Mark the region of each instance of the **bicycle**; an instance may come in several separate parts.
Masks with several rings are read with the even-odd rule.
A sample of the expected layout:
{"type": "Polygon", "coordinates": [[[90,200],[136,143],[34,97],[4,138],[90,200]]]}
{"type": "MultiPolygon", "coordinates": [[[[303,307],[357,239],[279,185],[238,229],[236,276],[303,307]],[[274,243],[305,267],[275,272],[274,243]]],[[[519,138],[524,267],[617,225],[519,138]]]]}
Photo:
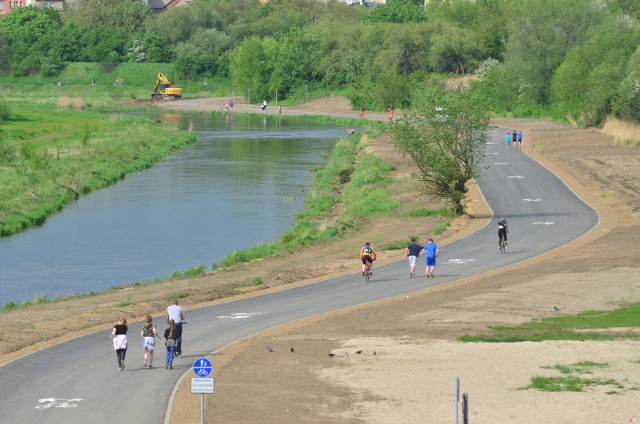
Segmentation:
{"type": "Polygon", "coordinates": [[[371,268],[371,262],[368,262],[368,260],[365,266],[365,272],[363,273],[365,278],[365,283],[369,283],[370,281],[370,275],[372,274],[370,270],[371,268]]]}
{"type": "Polygon", "coordinates": [[[506,244],[504,238],[504,236],[500,235],[499,236],[499,249],[502,255],[503,254],[506,252],[506,244]]]}

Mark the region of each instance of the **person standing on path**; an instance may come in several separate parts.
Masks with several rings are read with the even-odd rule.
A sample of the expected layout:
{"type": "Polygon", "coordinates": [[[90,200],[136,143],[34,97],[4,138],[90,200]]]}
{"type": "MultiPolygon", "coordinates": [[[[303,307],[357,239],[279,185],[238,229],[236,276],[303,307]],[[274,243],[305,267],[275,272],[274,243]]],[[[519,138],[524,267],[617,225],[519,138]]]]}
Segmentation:
{"type": "Polygon", "coordinates": [[[144,367],[154,368],[152,367],[155,344],[156,337],[162,339],[157,332],[157,328],[152,322],[152,317],[148,314],[146,318],[146,323],[143,327],[141,333],[142,338],[143,336],[144,359],[144,367]]]}
{"type": "Polygon", "coordinates": [[[365,109],[366,108],[362,107],[360,113],[360,117],[363,118],[365,113],[365,109]]]}
{"type": "Polygon", "coordinates": [[[169,327],[164,331],[165,344],[167,348],[166,362],[165,369],[173,369],[172,363],[174,358],[175,349],[179,339],[181,338],[181,332],[172,318],[169,322],[169,327]]]}
{"type": "Polygon", "coordinates": [[[389,107],[390,119],[393,119],[394,117],[394,110],[393,105],[390,105],[389,107]]]}
{"type": "Polygon", "coordinates": [[[434,277],[433,272],[436,265],[436,258],[439,254],[439,250],[438,246],[434,242],[432,238],[429,238],[427,244],[424,246],[423,251],[426,252],[426,277],[434,277]]]}
{"type": "Polygon", "coordinates": [[[173,320],[178,331],[179,335],[177,339],[176,350],[176,356],[182,355],[182,325],[185,319],[184,316],[184,311],[182,307],[178,305],[178,300],[174,299],[171,305],[167,308],[166,315],[167,323],[173,320]]]}
{"type": "Polygon", "coordinates": [[[511,138],[511,134],[508,132],[507,131],[505,138],[506,147],[509,148],[510,146],[511,138]]]}
{"type": "Polygon", "coordinates": [[[514,129],[512,133],[511,138],[512,144],[514,148],[517,148],[517,143],[516,145],[517,137],[518,135],[516,130],[514,129]]]}
{"type": "Polygon", "coordinates": [[[111,336],[116,354],[117,357],[118,367],[120,371],[124,370],[125,366],[125,359],[127,347],[127,336],[126,334],[128,330],[126,317],[121,317],[116,325],[115,324],[112,330],[111,336]]]}
{"type": "Polygon", "coordinates": [[[424,247],[416,243],[416,238],[411,236],[411,243],[407,246],[406,250],[406,254],[408,258],[410,269],[410,278],[413,278],[415,275],[415,267],[420,253],[424,247]]]}

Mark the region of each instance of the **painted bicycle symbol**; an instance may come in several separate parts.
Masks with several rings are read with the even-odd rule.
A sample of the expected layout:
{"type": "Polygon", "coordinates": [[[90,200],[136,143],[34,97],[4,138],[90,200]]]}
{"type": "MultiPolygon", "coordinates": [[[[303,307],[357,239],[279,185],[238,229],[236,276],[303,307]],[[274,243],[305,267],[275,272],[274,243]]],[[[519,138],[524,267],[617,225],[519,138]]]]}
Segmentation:
{"type": "Polygon", "coordinates": [[[40,405],[36,405],[36,409],[48,409],[53,407],[58,408],[74,408],[78,406],[73,402],[78,402],[84,400],[79,398],[72,399],[50,398],[43,398],[45,399],[40,399],[36,400],[40,403],[40,405]]]}

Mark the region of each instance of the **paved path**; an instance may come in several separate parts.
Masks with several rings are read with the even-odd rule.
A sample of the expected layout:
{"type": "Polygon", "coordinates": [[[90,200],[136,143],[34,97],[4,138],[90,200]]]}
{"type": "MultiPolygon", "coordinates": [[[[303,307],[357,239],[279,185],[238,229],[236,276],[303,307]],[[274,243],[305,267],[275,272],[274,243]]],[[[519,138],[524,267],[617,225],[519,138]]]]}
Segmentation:
{"type": "MultiPolygon", "coordinates": [[[[125,371],[119,373],[111,346],[110,329],[51,347],[0,367],[0,423],[48,423],[52,424],[121,423],[157,424],[163,422],[173,388],[184,372],[188,378],[195,377],[190,368],[196,358],[210,354],[232,342],[265,329],[308,316],[411,292],[506,266],[538,255],[571,241],[587,232],[598,223],[598,215],[579,199],[555,176],[517,149],[505,149],[502,137],[506,130],[495,129],[484,160],[489,167],[478,183],[496,217],[507,216],[510,228],[510,241],[507,254],[500,254],[497,247],[497,218],[482,230],[442,248],[435,278],[408,278],[405,260],[377,268],[371,283],[365,284],[361,275],[356,273],[327,281],[187,312],[189,324],[185,326],[184,355],[176,359],[173,370],[143,368],[139,334],[142,323],[130,323],[130,347],[125,371]]],[[[163,365],[163,346],[159,347],[155,361],[156,365],[163,365]]]]}

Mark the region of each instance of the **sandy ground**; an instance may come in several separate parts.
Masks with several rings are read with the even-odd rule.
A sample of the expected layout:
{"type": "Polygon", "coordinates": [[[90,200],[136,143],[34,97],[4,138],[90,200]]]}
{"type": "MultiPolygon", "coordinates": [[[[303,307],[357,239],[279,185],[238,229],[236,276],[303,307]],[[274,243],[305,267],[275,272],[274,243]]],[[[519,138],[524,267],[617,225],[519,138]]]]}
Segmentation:
{"type": "MultiPolygon", "coordinates": [[[[640,356],[637,342],[560,342],[497,344],[456,343],[462,334],[484,334],[495,324],[516,324],[556,315],[608,309],[640,299],[638,259],[640,192],[640,150],[616,147],[611,138],[594,131],[578,131],[564,125],[530,120],[495,120],[496,125],[524,130],[526,152],[554,171],[601,215],[600,225],[578,241],[529,262],[410,295],[300,321],[266,331],[212,354],[217,393],[206,396],[206,423],[442,423],[455,421],[455,379],[460,377],[461,391],[469,394],[471,423],[626,423],[640,416],[640,356]],[[534,376],[560,375],[549,366],[573,364],[580,361],[606,362],[608,366],[594,370],[594,376],[615,379],[623,388],[599,387],[580,393],[547,393],[525,388],[534,376]]],[[[178,282],[137,286],[3,314],[4,325],[15,330],[10,338],[0,334],[0,364],[50,345],[94,331],[108,331],[121,314],[132,320],[163,313],[168,296],[187,293],[181,303],[188,309],[298,285],[353,271],[356,253],[364,238],[377,245],[403,240],[414,234],[428,235],[442,218],[396,219],[371,219],[365,230],[299,252],[285,252],[260,261],[260,274],[253,275],[255,267],[241,266],[178,282]],[[259,275],[266,284],[244,291],[224,289],[224,285],[249,281],[259,275]],[[304,280],[310,269],[290,264],[309,264],[312,257],[314,278],[304,280]],[[116,306],[126,299],[129,307],[116,306]]],[[[407,210],[427,202],[437,207],[438,202],[424,197],[413,180],[411,164],[396,153],[385,137],[367,141],[367,150],[396,165],[390,190],[407,210]]],[[[472,187],[469,215],[459,218],[437,240],[443,249],[453,240],[483,226],[488,212],[472,187]]],[[[199,396],[189,393],[190,375],[186,374],[171,408],[171,423],[199,423],[199,396]]],[[[283,108],[283,114],[320,113],[357,117],[343,98],[326,98],[295,109],[283,108]]],[[[218,110],[220,101],[198,100],[192,110],[218,110]]],[[[402,250],[382,253],[379,263],[405,259],[402,250]]],[[[253,106],[236,105],[236,111],[250,111],[253,106]]],[[[381,112],[368,118],[387,119],[381,112]]]]}

